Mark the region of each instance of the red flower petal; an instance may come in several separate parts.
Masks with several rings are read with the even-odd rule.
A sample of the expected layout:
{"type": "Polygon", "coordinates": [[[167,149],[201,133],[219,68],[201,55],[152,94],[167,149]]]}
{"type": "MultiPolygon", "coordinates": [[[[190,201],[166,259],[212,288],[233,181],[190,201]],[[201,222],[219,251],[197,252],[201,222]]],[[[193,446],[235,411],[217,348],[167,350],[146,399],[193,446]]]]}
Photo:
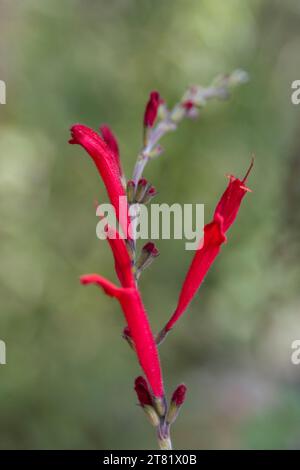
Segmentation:
{"type": "Polygon", "coordinates": [[[204,241],[201,249],[197,250],[190,266],[182,287],[177,307],[174,313],[168,322],[164,329],[165,332],[169,331],[174,325],[184,312],[196,293],[203,281],[210,267],[214,261],[220,250],[221,244],[226,241],[222,228],[222,218],[217,215],[215,220],[204,227],[204,241]]]}
{"type": "Polygon", "coordinates": [[[113,153],[115,157],[117,166],[118,166],[120,176],[122,176],[123,172],[121,166],[119,150],[118,142],[117,139],[112,131],[109,126],[105,125],[101,125],[100,129],[103,139],[106,143],[113,153]]]}
{"type": "Polygon", "coordinates": [[[246,180],[253,166],[253,158],[250,165],[243,180],[231,176],[229,184],[220,199],[215,210],[213,221],[204,227],[204,242],[200,243],[201,248],[197,250],[195,254],[185,279],[181,290],[176,310],[165,327],[158,336],[159,341],[162,341],[165,335],[174,325],[184,312],[200,287],[209,269],[220,251],[221,244],[226,241],[225,233],[230,227],[236,218],[241,202],[247,191],[251,191],[245,185],[246,180]]]}
{"type": "Polygon", "coordinates": [[[130,334],[134,342],[136,352],[141,366],[145,374],[152,389],[154,396],[161,398],[164,396],[162,376],[159,358],[156,344],[152,333],[150,327],[147,315],[141,300],[140,294],[136,288],[119,288],[104,278],[96,274],[81,276],[81,284],[88,284],[93,283],[102,287],[107,294],[118,299],[122,308],[129,328],[130,334]]]}
{"type": "Polygon", "coordinates": [[[217,215],[223,217],[223,227],[225,232],[230,228],[236,217],[242,200],[246,193],[250,191],[245,185],[246,180],[253,166],[253,158],[249,167],[243,180],[238,179],[231,175],[229,177],[230,181],[226,189],[217,205],[215,210],[214,217],[217,215]]]}
{"type": "MultiPolygon", "coordinates": [[[[105,185],[111,202],[115,209],[117,218],[120,221],[119,200],[120,196],[125,196],[125,192],[121,182],[119,170],[115,156],[111,150],[101,137],[93,130],[81,124],[77,124],[71,127],[71,133],[72,137],[69,143],[74,144],[78,144],[82,146],[92,158],[96,166],[105,185]]],[[[122,226],[124,233],[127,234],[126,227],[122,226]]]]}

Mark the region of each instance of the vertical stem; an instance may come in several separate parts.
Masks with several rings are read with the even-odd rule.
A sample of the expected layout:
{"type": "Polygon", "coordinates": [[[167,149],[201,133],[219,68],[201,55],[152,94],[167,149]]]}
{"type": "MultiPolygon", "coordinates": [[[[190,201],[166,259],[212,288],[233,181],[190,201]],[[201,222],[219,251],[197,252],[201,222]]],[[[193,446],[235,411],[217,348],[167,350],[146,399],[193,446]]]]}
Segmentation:
{"type": "Polygon", "coordinates": [[[159,449],[164,450],[172,450],[172,443],[170,435],[170,426],[163,420],[159,426],[158,427],[158,439],[159,449]]]}

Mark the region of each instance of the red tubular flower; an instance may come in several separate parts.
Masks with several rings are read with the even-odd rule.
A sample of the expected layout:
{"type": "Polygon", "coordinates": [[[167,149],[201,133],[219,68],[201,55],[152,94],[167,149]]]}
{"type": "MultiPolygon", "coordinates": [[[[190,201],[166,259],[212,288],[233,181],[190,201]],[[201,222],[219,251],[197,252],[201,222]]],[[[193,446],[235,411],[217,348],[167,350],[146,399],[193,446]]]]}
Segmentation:
{"type": "Polygon", "coordinates": [[[118,287],[106,279],[97,274],[84,275],[80,279],[82,284],[95,284],[103,288],[106,294],[117,299],[121,306],[123,311],[129,328],[130,334],[134,342],[136,352],[141,366],[147,378],[155,397],[160,398],[164,396],[163,384],[160,363],[156,345],[149,323],[146,312],[142,303],[140,295],[136,287],[126,288],[118,287]]]}
{"type": "Polygon", "coordinates": [[[103,139],[108,146],[114,154],[119,171],[120,176],[122,177],[123,173],[120,159],[118,142],[116,137],[108,125],[101,125],[100,129],[103,139]]]}
{"type": "MultiPolygon", "coordinates": [[[[74,144],[78,144],[82,146],[92,158],[96,166],[105,185],[111,202],[115,209],[117,218],[120,222],[119,198],[122,196],[125,197],[125,192],[121,181],[119,169],[114,154],[110,148],[98,134],[93,130],[81,124],[72,125],[71,132],[72,137],[68,143],[74,144]]],[[[124,234],[128,234],[126,227],[123,223],[122,228],[124,234]]]]}
{"type": "Polygon", "coordinates": [[[154,122],[157,116],[157,114],[159,106],[162,102],[160,95],[157,91],[152,91],[149,98],[148,102],[146,106],[144,117],[144,126],[147,127],[153,127],[154,122]]]}
{"type": "Polygon", "coordinates": [[[223,219],[223,228],[225,232],[230,228],[236,217],[242,200],[246,193],[252,191],[244,185],[250,172],[254,164],[254,160],[252,157],[251,163],[249,167],[243,180],[238,179],[231,175],[229,177],[229,183],[226,189],[217,205],[215,210],[214,217],[219,214],[223,219]]]}
{"type": "Polygon", "coordinates": [[[231,176],[229,184],[217,205],[214,215],[213,221],[204,227],[204,240],[200,243],[201,248],[197,250],[195,254],[185,279],[179,297],[178,303],[174,313],[160,334],[158,340],[161,341],[165,335],[174,325],[182,315],[197,292],[210,268],[220,251],[222,243],[226,242],[225,232],[230,228],[236,217],[242,200],[249,189],[244,185],[253,165],[253,160],[243,180],[231,176]]]}
{"type": "Polygon", "coordinates": [[[181,290],[176,310],[168,322],[164,329],[164,332],[168,332],[178,320],[184,312],[196,293],[204,279],[210,267],[219,253],[221,244],[227,239],[224,235],[222,227],[222,217],[217,216],[216,220],[205,226],[204,231],[204,240],[202,248],[196,252],[189,269],[181,290]]]}

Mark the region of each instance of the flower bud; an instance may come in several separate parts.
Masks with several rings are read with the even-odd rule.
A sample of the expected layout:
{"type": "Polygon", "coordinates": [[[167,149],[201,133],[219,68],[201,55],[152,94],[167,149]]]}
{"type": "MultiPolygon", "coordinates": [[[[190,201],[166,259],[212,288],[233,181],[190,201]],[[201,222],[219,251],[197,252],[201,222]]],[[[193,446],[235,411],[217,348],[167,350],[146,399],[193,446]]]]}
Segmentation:
{"type": "Polygon", "coordinates": [[[158,426],[160,421],[158,415],[153,407],[153,403],[151,394],[149,390],[148,385],[145,379],[141,375],[135,379],[135,390],[140,404],[147,416],[151,424],[156,427],[158,426]]]}
{"type": "Polygon", "coordinates": [[[128,204],[132,204],[134,202],[135,192],[135,184],[133,180],[129,180],[127,184],[127,198],[128,204]]]}
{"type": "Polygon", "coordinates": [[[136,392],[139,402],[141,406],[150,405],[152,406],[152,399],[151,394],[149,390],[148,385],[146,381],[143,376],[138,376],[135,380],[135,384],[134,388],[136,392]]]}
{"type": "Polygon", "coordinates": [[[143,205],[144,204],[148,204],[147,203],[152,200],[151,199],[157,195],[157,192],[155,187],[154,186],[150,186],[146,191],[144,196],[142,200],[143,205]]]}
{"type": "Polygon", "coordinates": [[[193,101],[189,99],[184,101],[181,104],[182,107],[187,111],[188,111],[194,107],[195,106],[193,101]]]}
{"type": "Polygon", "coordinates": [[[172,424],[176,419],[178,415],[179,411],[185,400],[186,390],[187,392],[187,387],[183,384],[182,384],[177,387],[172,396],[170,407],[168,411],[166,420],[168,424],[172,424]]]}
{"type": "Polygon", "coordinates": [[[154,91],[149,94],[151,95],[150,96],[148,102],[146,106],[144,117],[144,127],[149,128],[153,127],[154,122],[157,116],[158,108],[162,101],[160,96],[158,92],[154,91]]]}
{"type": "Polygon", "coordinates": [[[143,247],[140,255],[137,262],[136,267],[138,273],[139,271],[139,273],[145,269],[150,266],[150,265],[157,256],[159,256],[159,252],[154,243],[152,242],[147,242],[143,247]]]}
{"type": "Polygon", "coordinates": [[[145,178],[141,178],[138,182],[135,196],[135,200],[137,203],[141,203],[146,192],[148,187],[150,186],[148,182],[145,178]]]}

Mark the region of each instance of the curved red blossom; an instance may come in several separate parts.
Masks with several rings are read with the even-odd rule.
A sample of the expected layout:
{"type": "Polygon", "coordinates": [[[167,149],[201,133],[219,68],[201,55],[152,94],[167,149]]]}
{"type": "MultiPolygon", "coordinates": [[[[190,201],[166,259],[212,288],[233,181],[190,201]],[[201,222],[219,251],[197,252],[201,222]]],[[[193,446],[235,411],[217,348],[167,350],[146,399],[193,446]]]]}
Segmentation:
{"type": "Polygon", "coordinates": [[[129,328],[130,334],[134,342],[135,350],[141,366],[147,378],[155,397],[162,398],[164,394],[162,376],[159,358],[157,348],[149,323],[148,318],[139,293],[135,287],[128,288],[118,287],[98,274],[83,275],[80,279],[82,284],[95,284],[103,288],[106,294],[117,299],[121,306],[123,311],[129,328]]]}
{"type": "Polygon", "coordinates": [[[177,306],[175,311],[166,325],[160,334],[158,338],[161,342],[165,335],[174,325],[182,315],[194,297],[215,259],[219,253],[222,245],[226,240],[225,233],[230,227],[236,218],[242,200],[249,189],[244,185],[253,165],[253,160],[243,180],[231,176],[229,183],[218,203],[214,213],[213,221],[204,227],[204,238],[200,244],[200,248],[196,252],[188,271],[181,290],[177,306]]]}
{"type": "Polygon", "coordinates": [[[217,216],[215,220],[204,227],[204,241],[201,249],[197,250],[195,254],[185,279],[181,290],[176,310],[166,325],[163,331],[167,332],[172,328],[184,312],[193,298],[203,281],[210,267],[220,251],[221,244],[225,242],[226,238],[224,235],[222,227],[222,217],[217,216]]]}
{"type": "Polygon", "coordinates": [[[103,125],[99,127],[101,128],[100,129],[103,139],[106,143],[113,153],[115,157],[117,166],[118,166],[120,176],[122,177],[123,173],[121,165],[119,150],[118,142],[116,137],[108,125],[103,125]]]}
{"type": "Polygon", "coordinates": [[[217,205],[215,210],[214,217],[219,216],[223,217],[223,228],[225,232],[228,230],[233,223],[236,217],[242,200],[246,193],[252,191],[245,186],[246,181],[249,174],[254,164],[254,160],[252,159],[251,163],[246,173],[245,177],[241,180],[231,175],[229,177],[229,183],[226,189],[217,205]]]}
{"type": "Polygon", "coordinates": [[[71,133],[72,137],[69,142],[72,144],[78,144],[82,146],[92,158],[98,170],[107,190],[111,202],[115,209],[117,218],[121,224],[124,234],[127,234],[127,229],[125,224],[120,222],[121,215],[119,205],[120,197],[125,197],[125,191],[121,181],[119,169],[113,152],[100,136],[95,131],[84,125],[76,124],[71,127],[71,133]]]}
{"type": "Polygon", "coordinates": [[[150,96],[146,106],[144,117],[144,126],[147,127],[152,127],[157,116],[158,109],[160,105],[163,101],[160,96],[160,94],[156,91],[151,91],[150,96]]]}

